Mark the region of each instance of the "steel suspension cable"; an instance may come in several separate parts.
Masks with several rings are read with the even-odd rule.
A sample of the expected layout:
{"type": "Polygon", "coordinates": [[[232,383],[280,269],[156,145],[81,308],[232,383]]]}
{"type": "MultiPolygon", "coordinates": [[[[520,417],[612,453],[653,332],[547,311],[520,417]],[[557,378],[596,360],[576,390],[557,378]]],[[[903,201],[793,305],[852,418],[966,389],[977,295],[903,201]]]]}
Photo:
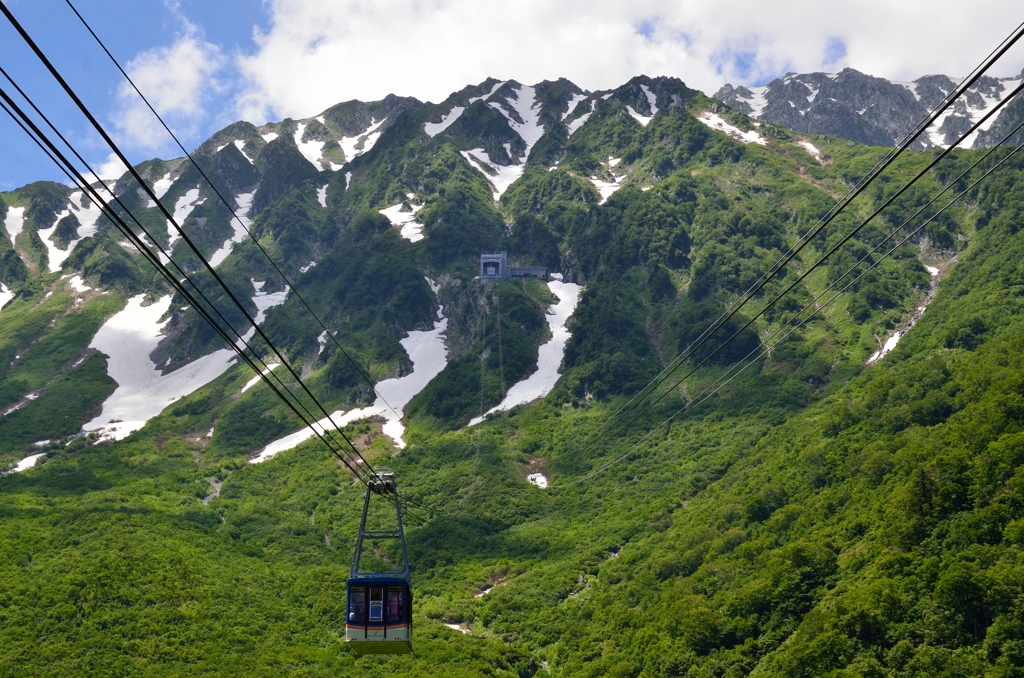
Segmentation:
{"type": "MultiPolygon", "coordinates": [[[[1020,92],[1024,89],[1024,80],[1013,90],[1013,92],[980,119],[952,145],[945,149],[912,179],[875,209],[868,218],[846,235],[759,311],[702,360],[691,368],[687,373],[635,415],[611,433],[598,436],[588,447],[592,447],[603,439],[612,435],[617,435],[660,402],[683,381],[712,358],[727,345],[748,328],[770,308],[814,271],[820,264],[834,254],[841,247],[928,172],[939,162],[952,152],[965,138],[977,130],[991,117],[999,111],[1020,92]]],[[[688,348],[686,353],[691,356],[706,340],[688,348]]],[[[678,361],[670,374],[675,372],[682,363],[678,361]]]]}
{"type": "MultiPolygon", "coordinates": [[[[764,342],[754,349],[722,375],[698,396],[699,400],[688,402],[675,413],[655,427],[621,454],[598,468],[579,478],[549,487],[556,489],[578,484],[590,479],[627,458],[642,445],[650,442],[656,432],[676,419],[685,412],[698,407],[720,391],[744,371],[756,363],[812,318],[816,314],[829,306],[874,268],[887,258],[965,195],[969,194],[978,185],[1024,147],[1019,145],[1007,155],[913,231],[909,233],[881,257],[819,307],[815,308],[810,315],[795,324],[790,325],[820,298],[873,254],[880,245],[864,256],[827,289],[780,327],[764,342]],[[767,341],[778,335],[786,326],[791,328],[771,346],[766,345],[767,341]],[[752,354],[761,352],[751,360],[752,354]]],[[[949,185],[954,185],[1015,133],[1024,128],[1023,121],[1000,142],[949,185]]],[[[885,239],[890,239],[907,225],[908,221],[885,239]]]]}
{"type": "MultiPolygon", "coordinates": [[[[245,352],[239,345],[244,343],[244,339],[238,342],[232,341],[184,286],[182,281],[177,280],[155,254],[148,249],[145,242],[129,228],[120,215],[110,207],[88,181],[77,170],[74,166],[20,109],[1,88],[0,97],[18,111],[18,116],[8,108],[6,104],[0,103],[0,107],[10,116],[74,184],[96,202],[102,212],[130,241],[140,252],[184,298],[195,306],[197,310],[239,356],[247,364],[256,371],[272,390],[305,424],[310,425],[303,416],[245,352]],[[24,124],[27,123],[38,134],[39,138],[24,124]]],[[[314,433],[318,435],[332,453],[362,482],[367,482],[358,470],[314,429],[314,433]]],[[[100,185],[117,200],[112,190],[101,180],[100,185]]],[[[85,163],[88,171],[96,176],[95,172],[85,163]]],[[[245,344],[255,356],[255,351],[245,344]]]]}
{"type": "MultiPolygon", "coordinates": [[[[153,241],[161,256],[171,263],[182,277],[182,282],[187,280],[199,296],[212,310],[224,325],[228,327],[237,338],[233,340],[223,337],[230,343],[240,343],[250,350],[257,361],[262,365],[262,369],[250,364],[259,374],[272,373],[271,369],[243,337],[241,333],[221,314],[219,310],[201,289],[177,263],[127,207],[110,187],[100,178],[90,165],[38,107],[35,103],[1,66],[0,73],[18,92],[52,131],[93,176],[99,179],[99,183],[124,212],[132,219],[144,235],[153,241]]],[[[271,374],[283,390],[285,390],[313,421],[317,419],[283,381],[275,374],[271,374]]],[[[188,296],[189,303],[193,304],[201,315],[217,329],[216,325],[206,309],[192,297],[188,296]]],[[[5,92],[0,92],[4,99],[17,109],[19,113],[32,125],[34,129],[38,129],[5,92]]],[[[95,194],[102,211],[106,206],[107,202],[95,194]]],[[[31,133],[16,119],[16,120],[31,138],[31,133]]],[[[92,195],[91,188],[84,188],[83,191],[92,195]]],[[[60,161],[51,156],[52,160],[60,166],[60,161]]],[[[78,182],[68,174],[73,184],[78,182]]],[[[145,241],[140,238],[139,242],[145,247],[145,241]]],[[[157,258],[160,267],[164,263],[157,258]]],[[[308,423],[303,416],[304,425],[308,423]]],[[[44,152],[50,154],[44,147],[44,152]]],[[[143,249],[147,253],[148,249],[143,249]]]]}
{"type": "Polygon", "coordinates": [[[0,10],[41,62],[69,96],[144,191],[149,196],[200,261],[224,290],[238,309],[250,323],[260,337],[277,357],[310,399],[345,440],[373,476],[377,475],[333,419],[331,415],[308,388],[299,376],[233,292],[166,208],[161,203],[153,191],[81,99],[10,11],[4,2],[0,0],[0,10]]]}
{"type": "Polygon", "coordinates": [[[889,151],[859,183],[852,189],[809,231],[770,269],[699,336],[695,343],[674,360],[640,392],[634,396],[584,441],[584,447],[589,446],[590,441],[599,436],[618,419],[624,416],[634,409],[667,378],[715,332],[729,320],[819,233],[905,150],[950,106],[972,85],[1008,50],[1024,35],[1024,23],[1022,23],[998,46],[955,88],[893,149],[889,151]]]}
{"type": "Polygon", "coordinates": [[[399,420],[404,423],[404,418],[401,413],[397,412],[377,390],[376,386],[370,377],[350,355],[317,315],[302,296],[298,289],[281,269],[237,214],[231,204],[221,193],[196,160],[193,154],[188,151],[111,52],[70,0],[66,0],[67,4],[83,25],[138,95],[206,182],[229,211],[234,219],[285,282],[292,290],[295,296],[310,314],[321,328],[374,392],[399,420]]]}

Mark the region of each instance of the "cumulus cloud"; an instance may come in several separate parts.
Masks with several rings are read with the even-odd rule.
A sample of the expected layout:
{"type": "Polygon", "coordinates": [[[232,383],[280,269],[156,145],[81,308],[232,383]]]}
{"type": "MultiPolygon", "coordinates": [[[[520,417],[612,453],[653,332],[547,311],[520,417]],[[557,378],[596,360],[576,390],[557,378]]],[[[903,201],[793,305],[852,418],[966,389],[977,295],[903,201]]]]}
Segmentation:
{"type": "MultiPolygon", "coordinates": [[[[127,65],[126,70],[142,92],[175,132],[187,137],[195,133],[195,129],[207,115],[205,104],[220,89],[216,77],[225,62],[221,49],[198,36],[194,28],[186,34],[178,37],[173,44],[156,48],[142,53],[127,65]]],[[[137,149],[153,151],[167,145],[169,138],[157,120],[127,82],[119,86],[118,97],[120,107],[116,115],[116,122],[124,140],[137,149]]]]}
{"type": "MultiPolygon", "coordinates": [[[[949,0],[895,3],[879,0],[836,2],[723,0],[393,0],[267,0],[272,19],[269,30],[256,34],[257,50],[237,61],[248,86],[238,103],[242,116],[259,123],[271,116],[308,116],[351,97],[373,101],[391,92],[439,102],[454,90],[491,76],[531,82],[565,76],[589,90],[615,87],[637,74],[675,76],[710,94],[726,82],[756,84],[787,71],[837,70],[845,66],[885,77],[908,80],[928,73],[965,74],[1004,37],[1009,27],[998,17],[1015,16],[1017,7],[1006,0],[981,1],[965,12],[962,3],[949,0]]],[[[999,75],[1015,74],[1024,63],[1018,50],[999,75]]]]}
{"type": "Polygon", "coordinates": [[[128,169],[115,153],[111,152],[104,161],[97,166],[93,165],[97,173],[85,173],[84,177],[90,184],[94,185],[102,181],[108,185],[120,179],[128,169]]]}

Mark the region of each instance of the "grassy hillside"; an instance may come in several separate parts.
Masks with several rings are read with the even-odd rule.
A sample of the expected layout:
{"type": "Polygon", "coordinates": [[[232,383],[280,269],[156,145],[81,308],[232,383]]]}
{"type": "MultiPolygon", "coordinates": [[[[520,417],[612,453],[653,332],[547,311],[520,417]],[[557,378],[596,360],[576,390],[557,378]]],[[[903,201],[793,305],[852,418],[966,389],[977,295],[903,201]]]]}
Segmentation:
{"type": "MultiPolygon", "coordinates": [[[[295,298],[269,311],[264,327],[328,407],[346,409],[373,401],[358,370],[378,381],[408,372],[404,333],[432,326],[440,303],[448,320],[449,365],[408,406],[407,448],[393,449],[374,420],[347,428],[369,460],[395,469],[404,492],[422,504],[407,527],[416,603],[413,657],[355,659],[343,648],[344,588],[363,493],[346,469],[313,440],[257,465],[247,462],[263,445],[300,425],[262,384],[242,393],[251,372],[238,366],[172,406],[124,441],[99,443],[73,434],[115,387],[88,341],[130,294],[165,294],[106,224],[69,256],[65,271],[49,274],[32,238],[67,196],[48,184],[28,187],[3,199],[31,209],[31,219],[12,250],[25,264],[0,270],[18,296],[0,312],[0,407],[24,406],[0,419],[0,462],[46,452],[41,466],[0,480],[0,673],[35,675],[580,676],[1024,676],[1024,375],[1022,319],[1024,166],[1018,158],[712,398],[689,411],[609,470],[578,483],[694,399],[904,221],[978,152],[956,153],[773,307],[767,302],[931,158],[934,152],[908,153],[697,354],[699,361],[762,308],[762,317],[629,428],[592,446],[590,436],[757,280],[886,150],[764,127],[765,145],[740,143],[695,119],[711,102],[677,82],[641,79],[594,101],[592,117],[571,136],[561,108],[571,92],[550,82],[549,128],[520,178],[495,202],[487,179],[459,151],[507,142],[508,124],[481,105],[448,135],[422,133],[448,109],[426,105],[398,112],[373,149],[337,171],[315,172],[286,134],[268,144],[246,126],[228,129],[206,149],[239,190],[255,191],[253,231],[356,362],[346,360],[295,298]],[[517,261],[547,265],[583,286],[558,386],[546,399],[470,428],[460,428],[534,369],[538,347],[549,337],[544,315],[551,293],[536,280],[481,287],[474,279],[479,251],[507,249],[517,261]],[[378,210],[406,201],[422,207],[423,241],[402,239],[378,210]],[[929,299],[927,309],[896,347],[875,365],[864,362],[929,299]],[[654,87],[664,104],[646,127],[628,112],[646,102],[639,85],[654,87]],[[67,287],[72,272],[98,288],[84,298],[67,287]],[[239,134],[256,159],[251,166],[230,141],[239,134]],[[545,491],[525,481],[528,471],[551,479],[545,491]],[[596,186],[621,185],[605,200],[596,186]],[[315,197],[326,182],[326,208],[315,197]]],[[[166,355],[175,367],[217,345],[213,333],[175,303],[166,355]]],[[[254,283],[274,278],[254,244],[238,244],[219,271],[249,304],[254,283]]],[[[208,198],[186,222],[207,249],[227,236],[227,215],[208,198]]],[[[756,129],[745,115],[718,111],[743,131],[756,129]]],[[[167,195],[184,195],[192,176],[167,195]]]]}

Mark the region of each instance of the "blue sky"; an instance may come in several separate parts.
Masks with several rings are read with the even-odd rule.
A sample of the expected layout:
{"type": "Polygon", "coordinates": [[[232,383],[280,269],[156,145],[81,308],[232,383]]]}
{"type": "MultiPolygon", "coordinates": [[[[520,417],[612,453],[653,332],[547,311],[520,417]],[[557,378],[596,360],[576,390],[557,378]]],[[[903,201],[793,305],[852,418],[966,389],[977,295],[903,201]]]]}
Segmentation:
{"type": "MultiPolygon", "coordinates": [[[[216,46],[227,56],[253,51],[253,29],[267,30],[269,15],[260,0],[221,0],[203,2],[184,0],[174,4],[148,0],[75,0],[74,4],[124,66],[143,53],[173,43],[175,39],[192,31],[216,46]]],[[[10,9],[88,105],[112,132],[118,131],[114,119],[121,108],[118,96],[123,79],[63,0],[5,0],[10,9]]],[[[0,19],[0,63],[92,163],[103,163],[110,153],[98,135],[89,132],[86,122],[55,84],[11,26],[0,19]]],[[[0,117],[0,190],[9,190],[34,179],[63,180],[63,175],[4,113],[0,117]]],[[[236,119],[232,94],[237,85],[229,81],[221,93],[223,105],[207,112],[187,140],[194,145],[219,128],[221,122],[236,119]]],[[[165,143],[155,149],[139,148],[124,138],[134,161],[146,158],[145,150],[169,150],[165,143]]]]}
{"type": "MultiPolygon", "coordinates": [[[[976,0],[967,13],[959,0],[907,0],[903,2],[777,0],[557,0],[82,0],[74,2],[189,147],[195,147],[213,132],[240,118],[256,123],[311,116],[348,99],[377,100],[391,92],[438,102],[450,93],[491,76],[528,83],[565,76],[590,91],[615,87],[637,74],[674,76],[711,95],[724,83],[758,85],[786,72],[835,71],[847,66],[882,77],[908,81],[933,72],[959,77],[975,66],[1010,29],[1008,18],[1021,15],[1016,1],[976,0]]],[[[5,0],[133,160],[180,156],[62,0],[5,0]]],[[[9,26],[0,19],[0,64],[23,85],[92,163],[103,165],[110,155],[9,26]]],[[[62,176],[7,118],[0,115],[0,192],[40,179],[62,180],[62,176]]],[[[1015,75],[1024,67],[1023,50],[1015,50],[994,75],[1015,75]]]]}

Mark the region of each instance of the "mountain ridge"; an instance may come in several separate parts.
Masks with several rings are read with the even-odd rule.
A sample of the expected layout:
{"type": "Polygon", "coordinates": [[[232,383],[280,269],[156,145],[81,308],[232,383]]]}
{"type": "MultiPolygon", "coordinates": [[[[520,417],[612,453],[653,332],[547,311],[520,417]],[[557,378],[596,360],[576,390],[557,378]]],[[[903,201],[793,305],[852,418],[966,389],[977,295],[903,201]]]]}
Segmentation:
{"type": "MultiPolygon", "coordinates": [[[[936,155],[910,149],[694,356],[693,373],[623,432],[599,438],[613,415],[701,335],[818,222],[887,150],[754,118],[671,79],[640,76],[613,90],[586,92],[564,80],[526,85],[489,79],[434,105],[400,97],[340,104],[312,118],[227,126],[198,147],[197,160],[290,282],[279,276],[186,159],[152,160],[138,166],[156,194],[369,463],[394,469],[410,499],[429,508],[406,523],[416,608],[413,657],[355,659],[338,642],[346,615],[344,594],[362,489],[247,366],[235,364],[221,341],[89,201],[68,186],[43,182],[0,194],[0,456],[9,470],[0,479],[0,673],[449,676],[855,676],[1018,675],[1024,594],[1021,315],[1024,163],[1019,156],[927,224],[914,214],[944,187],[957,193],[1006,155],[1002,149],[956,182],[985,149],[957,149],[774,305],[765,306],[936,155]],[[477,281],[480,253],[502,251],[520,263],[545,266],[563,280],[477,281]],[[512,390],[557,363],[557,373],[532,402],[501,410],[512,390]],[[852,268],[864,275],[827,305],[821,295],[852,268]],[[389,412],[364,377],[404,415],[389,412]],[[801,325],[793,317],[805,306],[815,314],[801,325]]],[[[123,177],[114,189],[125,205],[243,334],[254,334],[147,195],[123,177]]]]}

